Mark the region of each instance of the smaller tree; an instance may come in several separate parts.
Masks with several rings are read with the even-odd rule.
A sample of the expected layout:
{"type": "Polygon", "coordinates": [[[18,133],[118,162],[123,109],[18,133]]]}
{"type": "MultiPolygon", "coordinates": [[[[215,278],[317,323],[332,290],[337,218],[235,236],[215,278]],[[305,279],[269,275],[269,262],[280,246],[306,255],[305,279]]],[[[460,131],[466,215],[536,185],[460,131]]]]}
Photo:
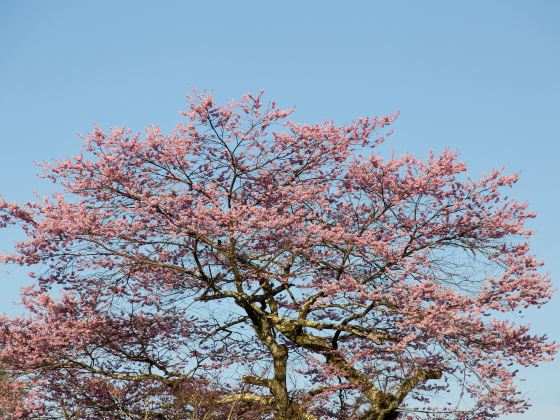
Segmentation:
{"type": "Polygon", "coordinates": [[[243,414],[243,418],[256,418],[257,413],[268,412],[270,408],[227,403],[221,400],[235,391],[219,381],[219,360],[225,355],[212,344],[200,345],[208,335],[205,325],[194,320],[187,322],[171,308],[158,307],[157,303],[112,301],[109,308],[94,291],[89,296],[64,293],[60,299],[54,299],[44,292],[29,288],[24,290],[24,305],[31,317],[25,318],[4,319],[2,361],[13,369],[11,377],[2,376],[0,406],[9,417],[44,416],[63,416],[67,418],[156,418],[179,419],[225,418],[229,415],[243,414]],[[36,392],[31,399],[27,389],[36,392]],[[14,378],[24,376],[23,381],[14,378]]]}
{"type": "Polygon", "coordinates": [[[29,395],[24,383],[11,375],[5,371],[0,371],[0,418],[21,418],[25,417],[32,412],[40,408],[34,396],[29,395]]]}

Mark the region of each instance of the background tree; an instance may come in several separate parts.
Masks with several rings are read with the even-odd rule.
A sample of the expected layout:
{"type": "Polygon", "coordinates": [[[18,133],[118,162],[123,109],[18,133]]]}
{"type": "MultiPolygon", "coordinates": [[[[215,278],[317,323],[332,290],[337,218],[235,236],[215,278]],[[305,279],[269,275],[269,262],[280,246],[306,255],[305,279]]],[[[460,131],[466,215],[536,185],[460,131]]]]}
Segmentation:
{"type": "Polygon", "coordinates": [[[33,407],[33,396],[27,394],[23,384],[16,379],[12,378],[4,371],[0,371],[0,418],[25,417],[29,412],[29,408],[33,407]]]}
{"type": "Polygon", "coordinates": [[[290,112],[262,102],[262,93],[220,106],[206,93],[192,97],[184,121],[168,136],[150,126],[144,136],[119,127],[106,132],[97,127],[84,140],[83,153],[73,158],[44,165],[46,177],[62,185],[63,192],[22,206],[1,201],[3,225],[21,224],[27,236],[4,261],[38,267],[36,286],[22,291],[28,316],[2,319],[0,361],[42,398],[41,413],[77,418],[116,416],[132,418],[345,418],[384,419],[420,417],[487,418],[525,410],[528,405],[514,385],[516,365],[531,366],[550,359],[557,347],[544,336],[531,335],[528,326],[513,324],[503,315],[545,303],[551,296],[549,277],[540,273],[541,263],[531,255],[525,221],[535,216],[526,206],[500,193],[518,179],[494,170],[478,181],[466,177],[466,168],[450,150],[423,160],[407,154],[386,160],[373,152],[395,116],[363,118],[342,127],[329,122],[311,125],[283,122],[290,112]]]}

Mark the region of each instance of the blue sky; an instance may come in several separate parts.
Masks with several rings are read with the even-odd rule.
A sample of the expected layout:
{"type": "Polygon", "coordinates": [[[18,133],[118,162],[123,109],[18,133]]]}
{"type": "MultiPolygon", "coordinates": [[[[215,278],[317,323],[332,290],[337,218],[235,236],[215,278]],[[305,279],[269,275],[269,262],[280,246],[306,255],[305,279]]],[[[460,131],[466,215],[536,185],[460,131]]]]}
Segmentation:
{"type": "MultiPolygon", "coordinates": [[[[262,88],[282,106],[297,105],[294,119],[307,122],[330,119],[343,123],[361,115],[401,112],[393,137],[383,150],[410,151],[421,155],[448,147],[460,151],[474,175],[500,165],[523,174],[514,196],[528,201],[539,216],[532,226],[538,233],[533,242],[535,252],[546,261],[546,269],[560,285],[558,210],[560,206],[558,164],[560,148],[560,1],[352,1],[214,2],[160,1],[2,1],[0,5],[0,192],[8,201],[31,199],[33,191],[46,192],[50,186],[36,178],[34,162],[75,154],[81,145],[74,134],[88,131],[94,122],[102,126],[125,125],[137,130],[154,123],[168,130],[175,125],[191,87],[214,90],[219,99],[227,99],[262,88]]],[[[522,385],[535,406],[523,419],[555,419],[560,414],[560,393],[557,386],[560,362],[523,372],[528,380],[522,385]]],[[[560,340],[560,300],[557,296],[551,304],[527,317],[537,330],[560,340]]],[[[18,270],[1,270],[0,309],[13,314],[19,287],[26,282],[18,270]]],[[[5,250],[17,235],[11,231],[0,233],[1,248],[5,250]]]]}

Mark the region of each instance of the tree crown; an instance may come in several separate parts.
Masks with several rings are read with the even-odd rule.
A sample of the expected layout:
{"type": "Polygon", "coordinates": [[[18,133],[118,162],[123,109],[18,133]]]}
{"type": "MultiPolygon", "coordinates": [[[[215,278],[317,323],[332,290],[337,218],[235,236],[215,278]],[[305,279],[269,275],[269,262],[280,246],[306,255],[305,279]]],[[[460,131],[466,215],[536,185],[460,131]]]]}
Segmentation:
{"type": "Polygon", "coordinates": [[[397,115],[359,119],[347,125],[294,123],[286,120],[291,111],[263,101],[262,92],[220,106],[209,93],[194,93],[183,121],[168,136],[152,125],[142,136],[120,127],[105,131],[97,126],[85,139],[81,155],[44,165],[45,176],[62,186],[62,192],[23,206],[0,201],[0,225],[20,224],[27,236],[3,261],[36,267],[37,286],[22,291],[28,317],[2,318],[0,363],[42,397],[30,410],[85,417],[99,414],[175,418],[206,416],[218,418],[364,418],[389,419],[397,416],[487,418],[527,409],[527,403],[514,386],[515,365],[534,366],[554,355],[557,346],[501,315],[546,303],[551,295],[550,279],[539,271],[542,264],[531,254],[526,220],[535,217],[526,204],[504,196],[502,191],[518,179],[495,169],[477,181],[466,176],[466,167],[450,149],[421,159],[409,154],[384,160],[376,151],[397,115]],[[449,391],[460,394],[452,405],[437,405],[433,397],[449,391]],[[53,297],[52,288],[64,290],[60,298],[53,297]]]}

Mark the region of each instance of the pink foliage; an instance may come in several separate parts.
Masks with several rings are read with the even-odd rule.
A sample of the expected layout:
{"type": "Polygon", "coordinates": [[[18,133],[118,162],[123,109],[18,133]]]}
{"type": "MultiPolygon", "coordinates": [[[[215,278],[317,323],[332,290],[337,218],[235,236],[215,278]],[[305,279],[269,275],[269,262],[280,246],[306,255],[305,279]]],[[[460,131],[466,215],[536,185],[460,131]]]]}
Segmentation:
{"type": "Polygon", "coordinates": [[[551,297],[550,280],[531,251],[526,221],[534,217],[527,204],[505,197],[502,191],[515,183],[518,177],[494,170],[478,181],[468,178],[465,166],[451,150],[423,159],[407,154],[385,160],[375,152],[396,115],[360,119],[341,127],[329,122],[311,125],[285,122],[291,112],[263,102],[262,93],[220,106],[210,94],[194,94],[183,121],[168,136],[156,127],[147,127],[144,137],[121,127],[105,131],[97,126],[84,140],[83,153],[73,158],[43,165],[46,177],[62,186],[62,192],[22,206],[0,200],[0,226],[19,224],[28,236],[3,261],[36,268],[37,287],[25,289],[22,296],[29,315],[0,320],[0,364],[19,378],[28,390],[41,396],[37,411],[81,416],[168,413],[172,405],[179,418],[223,406],[214,416],[227,416],[234,400],[260,410],[255,418],[286,415],[290,410],[321,418],[394,418],[395,413],[458,418],[488,418],[527,409],[527,403],[515,387],[516,365],[535,366],[552,358],[558,348],[545,337],[533,335],[527,326],[506,321],[503,314],[545,304],[551,297]],[[433,397],[450,391],[459,395],[451,405],[437,406],[433,397]],[[194,387],[205,395],[198,402],[185,397],[194,387]],[[287,349],[282,378],[282,349],[287,349]]]}

